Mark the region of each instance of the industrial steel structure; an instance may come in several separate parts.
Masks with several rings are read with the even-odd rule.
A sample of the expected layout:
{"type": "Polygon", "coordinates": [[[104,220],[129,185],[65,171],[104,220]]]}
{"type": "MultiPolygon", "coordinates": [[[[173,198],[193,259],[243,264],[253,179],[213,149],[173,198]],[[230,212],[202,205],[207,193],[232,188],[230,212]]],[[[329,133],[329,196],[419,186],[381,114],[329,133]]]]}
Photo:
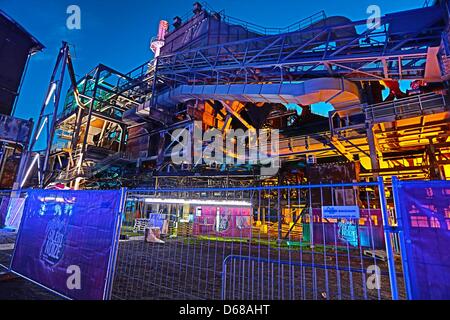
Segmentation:
{"type": "Polygon", "coordinates": [[[40,52],[44,47],[40,42],[17,22],[0,9],[0,189],[6,189],[13,188],[20,166],[21,159],[25,151],[29,148],[30,138],[33,128],[33,119],[20,119],[15,116],[15,111],[24,78],[26,73],[28,63],[32,55],[40,52]]]}
{"type": "Polygon", "coordinates": [[[161,21],[157,36],[149,43],[155,58],[125,74],[102,64],[77,80],[68,43],[64,42],[59,52],[30,142],[21,162],[16,189],[1,195],[0,219],[7,228],[20,229],[12,255],[0,257],[0,265],[11,262],[8,269],[61,296],[76,299],[306,299],[385,299],[448,298],[450,261],[446,258],[449,244],[450,116],[449,82],[450,78],[450,0],[427,1],[422,8],[383,15],[379,20],[353,20],[320,12],[284,28],[267,28],[230,17],[197,2],[190,14],[174,18],[171,29],[167,21],[161,21]],[[87,271],[82,289],[74,290],[67,285],[67,265],[87,271]],[[63,80],[69,79],[71,84],[61,111],[63,80]],[[46,132],[46,149],[34,150],[46,132]],[[267,174],[268,163],[277,170],[267,174]]]}
{"type": "Polygon", "coordinates": [[[285,28],[266,28],[236,19],[211,9],[205,4],[194,3],[193,15],[176,17],[170,30],[167,21],[161,21],[158,36],[150,43],[156,57],[126,74],[103,65],[99,65],[76,83],[68,93],[62,113],[55,120],[55,136],[49,145],[44,162],[42,184],[60,183],[72,188],[115,188],[120,186],[167,185],[248,185],[314,182],[315,172],[321,172],[321,181],[338,182],[396,175],[403,179],[448,179],[450,175],[450,141],[448,81],[450,77],[449,56],[449,1],[436,1],[422,8],[388,14],[381,17],[379,23],[369,24],[366,19],[355,21],[339,16],[326,16],[324,12],[317,13],[285,28]],[[193,135],[196,121],[201,121],[202,130],[215,128],[223,132],[233,129],[279,129],[281,168],[277,176],[270,178],[260,178],[258,165],[201,164],[193,160],[177,165],[171,159],[174,143],[173,130],[187,128],[193,135]],[[333,107],[327,116],[316,114],[311,107],[321,102],[327,103],[333,107]],[[399,81],[411,81],[411,90],[401,91],[399,81]],[[328,167],[346,168],[339,177],[328,167]],[[390,93],[383,98],[383,89],[390,93]]]}

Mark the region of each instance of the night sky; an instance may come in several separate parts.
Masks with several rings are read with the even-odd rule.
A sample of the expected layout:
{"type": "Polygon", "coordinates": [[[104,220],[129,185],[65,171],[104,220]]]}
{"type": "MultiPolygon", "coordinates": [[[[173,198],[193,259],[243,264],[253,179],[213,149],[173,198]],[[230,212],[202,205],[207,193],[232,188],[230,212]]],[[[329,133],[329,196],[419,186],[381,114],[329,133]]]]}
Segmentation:
{"type": "MultiPolygon", "coordinates": [[[[101,63],[125,73],[153,57],[149,47],[150,38],[156,35],[159,19],[167,19],[170,23],[175,15],[183,16],[192,9],[193,0],[154,1],[150,0],[130,0],[124,1],[110,0],[0,0],[0,8],[24,27],[41,42],[46,46],[45,50],[32,57],[23,85],[16,110],[15,116],[27,119],[38,115],[62,39],[74,46],[72,52],[76,74],[80,77],[101,63]],[[74,4],[81,8],[81,30],[69,30],[66,26],[66,19],[70,16],[66,12],[67,7],[74,4]]],[[[368,17],[366,11],[368,6],[374,4],[380,6],[382,14],[421,7],[424,0],[326,0],[281,0],[277,1],[267,0],[210,0],[209,5],[217,11],[224,9],[227,15],[268,27],[283,27],[324,9],[327,15],[343,15],[353,19],[364,19],[368,17]]],[[[67,77],[66,88],[69,82],[67,77]]]]}

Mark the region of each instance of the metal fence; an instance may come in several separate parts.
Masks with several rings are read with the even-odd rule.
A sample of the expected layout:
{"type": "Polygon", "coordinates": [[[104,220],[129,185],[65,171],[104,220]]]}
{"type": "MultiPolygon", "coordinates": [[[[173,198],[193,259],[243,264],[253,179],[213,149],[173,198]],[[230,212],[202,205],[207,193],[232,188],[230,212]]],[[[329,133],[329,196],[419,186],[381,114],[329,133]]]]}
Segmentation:
{"type": "Polygon", "coordinates": [[[0,272],[6,272],[9,268],[10,264],[18,227],[20,222],[20,211],[25,200],[26,192],[12,192],[9,190],[0,190],[0,272]],[[13,225],[13,227],[4,228],[4,224],[13,225]]]}
{"type": "Polygon", "coordinates": [[[16,237],[16,233],[14,232],[2,230],[0,228],[0,273],[8,271],[11,260],[12,254],[14,248],[14,244],[16,237]]]}
{"type": "Polygon", "coordinates": [[[389,223],[383,181],[365,183],[249,187],[243,188],[163,189],[136,189],[127,191],[126,202],[112,293],[113,299],[312,299],[388,299],[405,297],[400,269],[395,268],[389,232],[382,225],[389,223]],[[331,215],[335,209],[344,208],[360,216],[342,218],[329,216],[324,219],[323,210],[330,210],[331,215]]]}

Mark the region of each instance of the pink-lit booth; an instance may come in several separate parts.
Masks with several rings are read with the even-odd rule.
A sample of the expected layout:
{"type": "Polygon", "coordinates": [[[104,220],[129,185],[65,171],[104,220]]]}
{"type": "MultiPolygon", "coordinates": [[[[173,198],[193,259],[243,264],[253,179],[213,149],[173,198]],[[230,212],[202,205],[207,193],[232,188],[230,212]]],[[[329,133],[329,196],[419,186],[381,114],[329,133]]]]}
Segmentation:
{"type": "Polygon", "coordinates": [[[203,206],[197,206],[195,209],[193,230],[193,234],[199,236],[216,236],[230,238],[250,238],[252,231],[252,209],[249,207],[203,206]]]}

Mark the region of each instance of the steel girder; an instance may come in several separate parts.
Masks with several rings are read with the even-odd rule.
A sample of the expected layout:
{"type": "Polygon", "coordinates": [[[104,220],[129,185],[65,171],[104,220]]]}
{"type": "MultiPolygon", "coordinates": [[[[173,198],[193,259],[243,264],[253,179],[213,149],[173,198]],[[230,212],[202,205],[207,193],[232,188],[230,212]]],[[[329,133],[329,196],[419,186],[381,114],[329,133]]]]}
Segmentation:
{"type": "Polygon", "coordinates": [[[239,82],[244,83],[266,81],[276,82],[300,80],[304,78],[331,76],[341,76],[351,80],[408,79],[415,79],[423,77],[428,47],[439,45],[444,26],[434,26],[425,30],[393,31],[388,28],[395,19],[408,15],[409,11],[381,17],[379,29],[369,29],[365,20],[313,29],[309,28],[300,31],[242,40],[183,51],[159,57],[157,71],[158,76],[168,81],[179,83],[220,83],[239,82]],[[334,35],[345,30],[356,30],[355,35],[350,32],[346,36],[336,39],[334,35]]]}

